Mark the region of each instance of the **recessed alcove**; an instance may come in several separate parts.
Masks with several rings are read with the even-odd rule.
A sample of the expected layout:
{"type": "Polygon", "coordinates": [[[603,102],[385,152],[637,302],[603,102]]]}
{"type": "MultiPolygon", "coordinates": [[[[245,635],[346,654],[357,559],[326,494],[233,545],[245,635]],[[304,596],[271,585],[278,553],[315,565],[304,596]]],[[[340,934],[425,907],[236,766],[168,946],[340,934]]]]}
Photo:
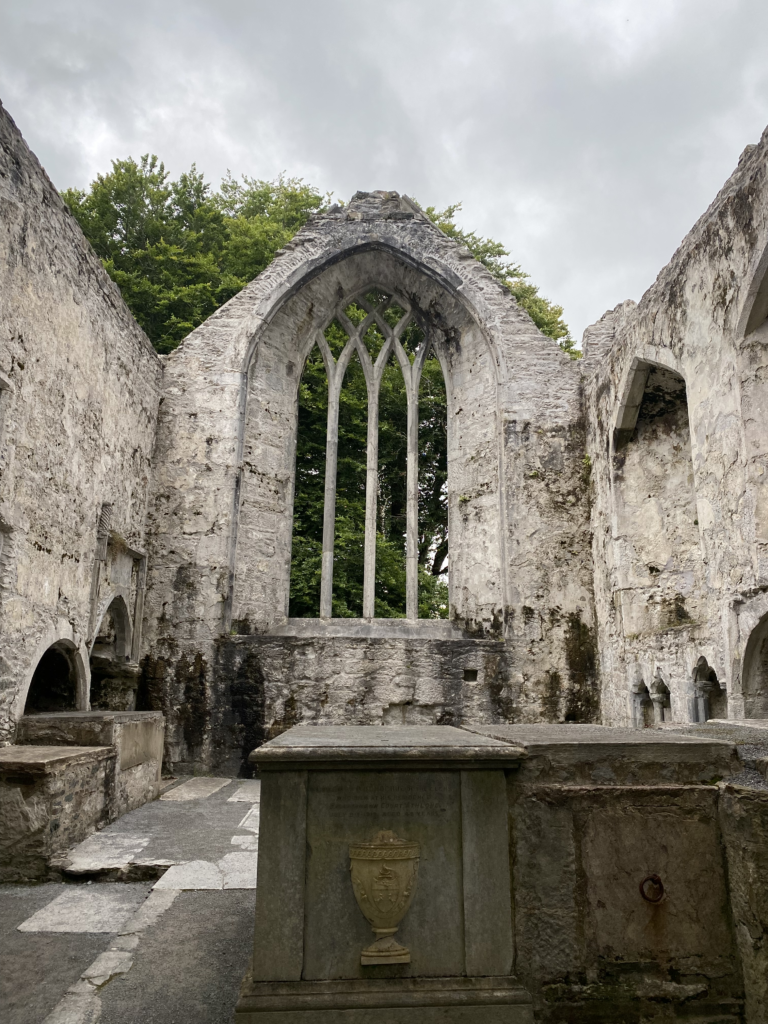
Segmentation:
{"type": "Polygon", "coordinates": [[[616,507],[616,546],[618,557],[619,595],[624,635],[630,637],[694,626],[702,614],[703,568],[697,512],[686,385],[682,376],[672,370],[638,361],[631,371],[614,434],[613,478],[616,507]]]}
{"type": "Polygon", "coordinates": [[[79,684],[78,671],[73,648],[64,641],[59,641],[50,646],[41,657],[35,669],[27,695],[24,711],[25,716],[44,713],[73,711],[77,709],[79,684]]]}

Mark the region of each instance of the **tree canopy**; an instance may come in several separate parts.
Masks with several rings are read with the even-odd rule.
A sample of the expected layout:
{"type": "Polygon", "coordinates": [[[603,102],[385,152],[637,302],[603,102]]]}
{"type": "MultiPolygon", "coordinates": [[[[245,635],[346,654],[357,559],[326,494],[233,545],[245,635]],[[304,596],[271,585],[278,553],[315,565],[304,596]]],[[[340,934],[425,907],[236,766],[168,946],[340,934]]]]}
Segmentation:
{"type": "MultiPolygon", "coordinates": [[[[88,190],[67,189],[62,195],[131,310],[159,353],[171,352],[197,326],[263,270],[313,213],[326,209],[331,198],[301,179],[281,176],[272,181],[227,175],[215,191],[194,165],[174,181],[155,155],[114,161],[110,173],[97,176],[88,190]]],[[[290,614],[302,617],[319,615],[328,379],[317,347],[308,358],[300,382],[290,606],[290,614]]],[[[419,616],[448,616],[447,401],[441,366],[433,352],[424,363],[419,400],[419,616]]],[[[340,398],[333,616],[361,616],[362,610],[367,434],[367,391],[362,368],[356,355],[349,364],[340,398]]],[[[375,616],[398,617],[405,615],[405,557],[407,406],[403,374],[393,356],[382,375],[379,409],[379,481],[375,616]]],[[[573,359],[579,356],[564,320],[562,308],[545,299],[501,243],[458,228],[455,219],[461,204],[442,209],[426,207],[424,212],[443,232],[465,246],[511,292],[542,332],[555,340],[573,359]]],[[[325,333],[334,357],[338,357],[348,337],[335,321],[325,333]]],[[[419,326],[412,321],[401,338],[405,349],[414,352],[421,339],[419,326]]],[[[346,312],[360,323],[366,313],[353,305],[346,312]]],[[[370,329],[370,345],[382,345],[381,331],[370,329]]],[[[384,316],[397,318],[397,311],[387,308],[384,316]]]]}
{"type": "Polygon", "coordinates": [[[117,282],[128,306],[159,352],[169,353],[196,327],[265,268],[314,211],[324,208],[329,198],[299,179],[282,177],[270,182],[246,177],[236,181],[229,173],[215,192],[194,165],[174,182],[156,156],[144,155],[138,163],[131,158],[113,161],[112,172],[97,177],[87,192],[71,188],[61,193],[112,278],[117,282]]]}

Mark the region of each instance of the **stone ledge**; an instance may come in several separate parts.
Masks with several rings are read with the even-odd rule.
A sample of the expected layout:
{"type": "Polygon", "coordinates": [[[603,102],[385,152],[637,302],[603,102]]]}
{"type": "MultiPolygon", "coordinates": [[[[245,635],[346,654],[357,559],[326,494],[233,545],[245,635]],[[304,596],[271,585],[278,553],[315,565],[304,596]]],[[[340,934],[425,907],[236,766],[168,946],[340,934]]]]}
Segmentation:
{"type": "Polygon", "coordinates": [[[86,747],[68,746],[50,746],[14,745],[0,748],[0,774],[19,772],[32,775],[47,775],[67,766],[91,761],[96,762],[116,757],[116,750],[110,746],[90,746],[86,747]]]}
{"type": "Polygon", "coordinates": [[[243,981],[235,1019],[242,1022],[244,1014],[258,1014],[257,1021],[266,1012],[363,1010],[407,1008],[428,1008],[511,1006],[530,1007],[531,997],[514,977],[477,977],[358,979],[339,981],[254,982],[249,972],[243,981]]]}
{"type": "Polygon", "coordinates": [[[538,786],[547,781],[573,785],[588,784],[619,786],[711,783],[731,776],[739,769],[735,744],[721,737],[682,734],[653,729],[639,730],[594,725],[541,723],[529,725],[474,725],[462,727],[469,732],[517,744],[527,755],[520,781],[538,786]]]}
{"type": "Polygon", "coordinates": [[[164,716],[161,711],[130,711],[94,710],[86,712],[81,711],[65,712],[49,712],[22,716],[19,723],[29,725],[36,722],[45,723],[62,721],[69,722],[117,722],[121,723],[154,719],[162,720],[164,716]]]}
{"type": "Polygon", "coordinates": [[[530,724],[462,725],[462,729],[473,734],[492,737],[505,742],[512,742],[531,750],[535,748],[562,748],[571,746],[576,749],[588,751],[592,748],[604,748],[608,746],[630,746],[636,754],[638,749],[655,747],[668,750],[675,747],[692,748],[733,747],[733,742],[716,735],[685,735],[671,730],[649,729],[634,729],[601,725],[570,723],[561,724],[535,723],[530,724]]]}
{"type": "Polygon", "coordinates": [[[330,619],[290,618],[261,635],[269,637],[291,637],[295,638],[322,637],[394,639],[441,640],[461,640],[472,639],[448,620],[430,619],[409,620],[405,619],[366,619],[346,618],[330,619]]]}
{"type": "Polygon", "coordinates": [[[295,726],[252,752],[249,759],[260,770],[373,770],[419,770],[485,768],[517,765],[526,755],[520,747],[492,737],[479,736],[451,726],[295,726]]]}

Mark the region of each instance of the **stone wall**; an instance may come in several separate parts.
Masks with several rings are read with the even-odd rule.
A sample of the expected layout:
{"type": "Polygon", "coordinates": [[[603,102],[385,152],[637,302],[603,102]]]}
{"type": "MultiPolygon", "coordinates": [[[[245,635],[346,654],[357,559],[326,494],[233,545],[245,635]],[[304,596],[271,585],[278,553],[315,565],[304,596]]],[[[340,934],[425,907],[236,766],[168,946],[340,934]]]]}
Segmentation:
{"type": "Polygon", "coordinates": [[[585,334],[584,372],[588,450],[592,465],[593,506],[592,511],[593,555],[604,722],[630,724],[640,694],[669,691],[665,720],[694,722],[702,712],[702,665],[727,692],[727,716],[764,713],[749,694],[763,685],[764,659],[758,654],[745,679],[744,667],[750,636],[768,610],[765,591],[768,586],[768,379],[766,373],[768,325],[754,313],[765,288],[765,255],[768,250],[768,229],[763,212],[768,204],[768,134],[746,150],[737,169],[637,306],[629,301],[609,312],[585,334]]]}
{"type": "Polygon", "coordinates": [[[35,668],[45,650],[58,641],[77,675],[77,705],[87,708],[89,675],[89,644],[107,607],[117,594],[131,595],[134,564],[142,565],[147,494],[162,373],[161,363],[48,178],[5,111],[0,107],[0,564],[0,743],[11,740],[35,668]]]}
{"type": "Polygon", "coordinates": [[[164,746],[164,720],[158,712],[105,712],[92,711],[83,713],[59,713],[27,715],[21,718],[17,728],[17,744],[33,747],[56,747],[65,746],[110,748],[115,751],[117,762],[110,785],[109,803],[113,812],[111,817],[117,817],[156,798],[159,794],[164,746]]]}
{"type": "Polygon", "coordinates": [[[160,362],[8,115],[2,113],[0,355],[0,734],[6,743],[23,708],[33,670],[52,643],[72,667],[71,708],[88,706],[90,657],[95,705],[111,710],[158,709],[167,715],[168,759],[197,768],[235,766],[249,743],[296,722],[388,721],[588,721],[640,725],[690,721],[710,714],[763,715],[768,703],[768,320],[767,138],[745,152],[735,173],[639,304],[623,303],[586,331],[582,363],[571,361],[471,254],[439,231],[408,198],[386,192],[365,193],[312,219],[267,269],[160,362]],[[375,286],[411,310],[441,360],[448,404],[449,626],[411,620],[288,620],[298,387],[305,359],[340,304],[375,286]],[[478,679],[457,677],[474,657],[478,679]]]}
{"type": "MultiPolygon", "coordinates": [[[[445,374],[448,405],[448,483],[451,617],[458,639],[498,642],[509,700],[523,718],[595,719],[599,714],[588,532],[588,493],[579,369],[552,340],[541,335],[512,297],[470,254],[435,228],[411,202],[393,193],[359,193],[348,206],[314,218],[269,268],[193,333],[167,360],[149,523],[151,551],[147,598],[147,653],[141,705],[165,710],[170,754],[175,762],[204,762],[232,742],[232,690],[238,691],[239,646],[226,656],[228,636],[300,633],[302,623],[287,619],[298,386],[305,358],[339,303],[375,285],[407,302],[432,340],[445,374]]],[[[352,622],[346,645],[349,663],[362,666],[329,688],[339,699],[320,699],[329,686],[324,671],[292,682],[293,647],[287,639],[262,649],[265,718],[258,726],[266,735],[281,725],[287,692],[293,693],[298,720],[344,722],[352,707],[400,705],[403,689],[430,689],[425,715],[468,715],[440,659],[417,670],[402,653],[393,621],[392,643],[368,644],[355,636],[352,622]],[[401,666],[396,680],[385,681],[394,662],[401,666]],[[373,675],[376,701],[367,701],[373,675]]],[[[492,695],[487,689],[474,714],[496,720],[492,695]]]]}
{"type": "Polygon", "coordinates": [[[56,872],[50,864],[98,828],[104,827],[118,815],[115,801],[116,753],[112,747],[20,747],[7,745],[0,752],[0,882],[44,881],[56,872]]]}

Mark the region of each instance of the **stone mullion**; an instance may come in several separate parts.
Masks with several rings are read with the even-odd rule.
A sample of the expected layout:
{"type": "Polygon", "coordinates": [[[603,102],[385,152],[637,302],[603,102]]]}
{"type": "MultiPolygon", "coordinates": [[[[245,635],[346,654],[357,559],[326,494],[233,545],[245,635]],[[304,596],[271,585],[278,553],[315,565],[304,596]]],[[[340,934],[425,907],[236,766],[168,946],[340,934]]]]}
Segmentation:
{"type": "Polygon", "coordinates": [[[406,380],[407,390],[407,494],[406,517],[406,618],[413,620],[418,618],[418,460],[419,400],[418,377],[413,366],[406,380]]]}
{"type": "MultiPolygon", "coordinates": [[[[378,495],[378,450],[380,385],[385,367],[391,351],[391,341],[387,340],[371,370],[370,377],[367,376],[368,386],[367,474],[366,481],[366,506],[364,564],[363,617],[372,619],[375,615],[376,534],[378,495]]],[[[391,332],[386,325],[379,324],[385,334],[391,337],[391,332]]]]}
{"type": "MultiPolygon", "coordinates": [[[[321,587],[320,592],[320,618],[332,618],[333,574],[338,453],[338,429],[340,392],[344,377],[354,346],[354,341],[349,341],[336,364],[326,358],[326,368],[328,379],[328,406],[326,444],[326,464],[324,498],[321,587]]],[[[320,347],[325,359],[326,354],[322,346],[320,347]]]]}
{"type": "MultiPolygon", "coordinates": [[[[329,374],[329,398],[328,402],[324,504],[320,606],[320,618],[330,618],[332,614],[333,568],[335,533],[336,479],[337,474],[339,398],[335,378],[332,382],[329,374]]],[[[337,377],[337,370],[333,376],[337,377]]]]}
{"type": "Polygon", "coordinates": [[[367,465],[364,558],[363,618],[373,618],[375,611],[376,536],[377,503],[378,495],[378,447],[380,371],[376,367],[368,384],[367,465]]]}
{"type": "Polygon", "coordinates": [[[396,331],[395,351],[405,381],[407,400],[407,458],[406,491],[406,619],[413,620],[418,619],[418,478],[419,382],[421,371],[421,364],[418,357],[412,366],[401,344],[399,338],[406,321],[405,318],[396,331]]]}

